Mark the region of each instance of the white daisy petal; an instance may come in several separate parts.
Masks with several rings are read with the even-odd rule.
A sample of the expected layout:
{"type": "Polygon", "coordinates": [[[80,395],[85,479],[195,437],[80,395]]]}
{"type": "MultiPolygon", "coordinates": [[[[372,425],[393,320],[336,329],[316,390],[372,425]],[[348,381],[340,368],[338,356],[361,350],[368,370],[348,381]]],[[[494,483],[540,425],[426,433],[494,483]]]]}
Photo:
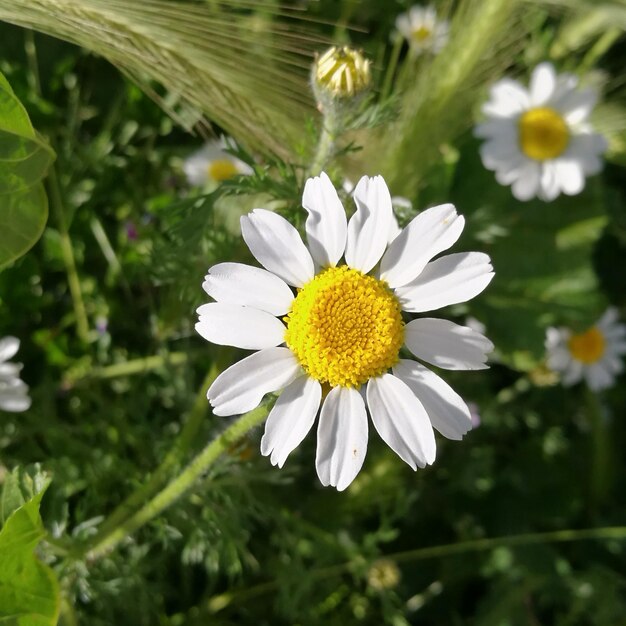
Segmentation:
{"type": "Polygon", "coordinates": [[[277,391],[287,385],[302,373],[299,363],[289,349],[281,347],[270,347],[255,353],[234,364],[219,375],[208,390],[207,396],[213,408],[213,414],[221,416],[225,416],[245,413],[257,407],[265,394],[277,391]]]}
{"type": "Polygon", "coordinates": [[[14,380],[18,378],[23,367],[21,363],[3,362],[0,361],[0,379],[9,380],[14,380]]]}
{"type": "Polygon", "coordinates": [[[528,107],[529,103],[528,93],[519,82],[509,79],[504,79],[492,86],[490,93],[491,100],[483,105],[482,111],[485,115],[497,118],[509,117],[519,113],[528,107]]]}
{"type": "Polygon", "coordinates": [[[473,370],[486,369],[487,354],[492,351],[494,347],[491,341],[481,334],[467,327],[458,325],[447,320],[432,318],[421,318],[409,322],[405,328],[405,344],[416,357],[441,368],[455,370],[473,370]]]}
{"type": "Polygon", "coordinates": [[[541,106],[547,103],[547,102],[553,94],[556,86],[556,75],[553,64],[546,62],[540,64],[533,70],[530,81],[530,101],[533,106],[541,106]]]}
{"type": "Polygon", "coordinates": [[[367,449],[368,431],[366,411],[362,396],[356,389],[337,386],[330,391],[323,404],[320,416],[317,435],[316,468],[319,479],[324,486],[330,485],[341,491],[347,488],[354,479],[362,467],[367,449]]]}
{"type": "Polygon", "coordinates": [[[322,392],[321,385],[307,374],[296,379],[286,387],[276,402],[268,417],[261,443],[261,453],[265,456],[271,455],[271,463],[281,468],[289,455],[303,440],[311,429],[320,405],[322,392]]]}
{"type": "Polygon", "coordinates": [[[395,24],[396,28],[400,33],[403,36],[408,39],[410,37],[411,29],[409,18],[407,14],[400,14],[396,19],[395,24]]]}
{"type": "MultiPolygon", "coordinates": [[[[607,308],[598,322],[596,326],[605,332],[605,333],[611,329],[617,322],[619,318],[619,312],[617,308],[612,306],[607,308]]],[[[0,356],[0,360],[3,360],[0,356]]]]}
{"type": "Polygon", "coordinates": [[[547,361],[548,368],[554,371],[561,372],[566,371],[572,359],[568,350],[563,346],[556,346],[558,347],[551,348],[547,361]]]}
{"type": "Polygon", "coordinates": [[[267,312],[252,308],[231,304],[217,302],[202,305],[197,310],[199,320],[195,327],[197,332],[205,339],[216,344],[232,346],[244,349],[260,349],[276,346],[284,341],[285,326],[280,320],[267,312]]]}
{"type": "Polygon", "coordinates": [[[586,175],[592,175],[598,172],[602,169],[603,162],[600,156],[605,153],[608,148],[608,143],[606,139],[603,135],[596,133],[584,133],[571,137],[568,149],[564,156],[568,158],[573,158],[579,160],[585,169],[586,175]]]}
{"type": "Polygon", "coordinates": [[[307,237],[311,254],[316,264],[322,267],[335,266],[344,253],[346,244],[347,230],[347,220],[344,208],[332,183],[326,173],[322,172],[319,177],[309,178],[306,183],[303,195],[302,204],[309,214],[306,223],[307,237]]]}
{"type": "Polygon", "coordinates": [[[448,439],[459,440],[472,428],[471,414],[467,405],[459,395],[441,378],[427,368],[413,360],[401,359],[393,368],[393,373],[409,387],[423,405],[434,428],[448,439]]]}
{"type": "Polygon", "coordinates": [[[468,301],[483,291],[493,278],[494,272],[488,255],[477,252],[468,252],[447,255],[429,263],[415,280],[399,288],[395,292],[401,303],[403,310],[411,312],[421,312],[434,310],[449,305],[468,301]]]}
{"type": "Polygon", "coordinates": [[[612,386],[614,381],[614,377],[601,361],[585,368],[583,375],[589,387],[593,391],[600,391],[608,388],[612,386]]]}
{"type": "Polygon", "coordinates": [[[616,355],[622,355],[626,353],[626,342],[622,341],[615,341],[610,343],[607,350],[616,355]]]}
{"type": "Polygon", "coordinates": [[[423,467],[434,462],[436,454],[436,445],[432,426],[424,407],[405,382],[389,373],[379,377],[370,379],[367,385],[367,402],[373,424],[381,437],[414,471],[418,467],[423,467]]]}
{"type": "Polygon", "coordinates": [[[241,217],[241,228],[243,237],[250,250],[257,260],[269,271],[275,274],[292,286],[300,287],[313,278],[314,274],[314,265],[310,254],[297,231],[287,220],[275,213],[262,209],[254,209],[250,214],[241,217]]]}
{"type": "Polygon", "coordinates": [[[512,193],[515,198],[521,201],[527,201],[536,196],[539,188],[541,173],[541,166],[538,162],[527,161],[523,167],[519,170],[519,174],[517,180],[512,185],[512,193]]]}
{"type": "Polygon", "coordinates": [[[581,381],[583,377],[584,371],[583,364],[580,362],[572,359],[569,364],[567,370],[563,373],[562,378],[562,384],[565,386],[571,386],[581,381]]]}
{"type": "Polygon", "coordinates": [[[455,207],[451,204],[445,204],[425,210],[413,219],[407,226],[393,241],[381,260],[381,279],[385,280],[393,289],[404,285],[416,278],[430,260],[437,254],[447,249],[457,241],[464,227],[464,218],[456,213],[455,207]]]}
{"type": "Polygon", "coordinates": [[[538,197],[543,200],[548,202],[554,200],[560,194],[560,182],[558,174],[557,165],[557,161],[546,161],[542,164],[540,177],[538,197]]]}
{"type": "Polygon", "coordinates": [[[0,410],[11,412],[22,412],[28,410],[31,405],[31,398],[27,395],[28,387],[24,385],[24,388],[8,389],[4,389],[0,391],[0,410]]]}
{"type": "Polygon", "coordinates": [[[555,104],[555,108],[557,108],[564,114],[564,118],[569,125],[576,125],[586,121],[597,102],[597,92],[593,89],[586,89],[572,92],[555,104]]]}
{"type": "Polygon", "coordinates": [[[20,341],[16,337],[8,336],[0,339],[0,363],[8,360],[14,356],[19,351],[20,341]]]}
{"type": "Polygon", "coordinates": [[[263,269],[238,263],[220,263],[210,268],[202,286],[206,293],[217,301],[251,307],[276,315],[283,315],[288,312],[294,297],[292,291],[283,280],[274,274],[263,269]]]}
{"type": "Polygon", "coordinates": [[[603,356],[602,363],[610,373],[614,376],[616,376],[622,372],[624,368],[624,365],[619,356],[607,351],[607,353],[603,356]]]}
{"type": "MultiPolygon", "coordinates": [[[[387,238],[387,244],[389,244],[401,233],[401,229],[398,224],[397,218],[393,214],[390,222],[390,226],[387,238]]],[[[400,198],[401,200],[405,200],[404,198],[400,198]]]]}
{"type": "Polygon", "coordinates": [[[568,195],[577,195],[584,189],[585,180],[583,170],[581,164],[574,160],[560,159],[555,163],[556,175],[559,184],[563,192],[568,195]]]}
{"type": "Polygon", "coordinates": [[[392,206],[390,193],[385,182],[381,176],[370,177],[365,176],[360,179],[354,191],[354,197],[357,208],[355,213],[349,221],[345,254],[346,263],[351,267],[367,273],[378,263],[387,245],[387,239],[392,218],[392,206]]]}

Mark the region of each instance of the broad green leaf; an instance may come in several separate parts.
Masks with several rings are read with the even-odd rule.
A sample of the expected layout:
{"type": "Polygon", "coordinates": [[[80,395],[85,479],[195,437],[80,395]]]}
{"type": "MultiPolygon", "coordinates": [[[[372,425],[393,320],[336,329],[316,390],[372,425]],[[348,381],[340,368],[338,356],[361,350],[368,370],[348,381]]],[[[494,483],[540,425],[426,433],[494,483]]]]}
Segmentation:
{"type": "Polygon", "coordinates": [[[39,513],[40,502],[45,488],[12,513],[0,532],[0,623],[15,626],[54,626],[58,621],[60,603],[59,586],[53,571],[34,556],[34,551],[39,542],[46,535],[39,513]]]}
{"type": "Polygon", "coordinates": [[[25,253],[37,242],[43,231],[47,220],[48,210],[48,202],[43,183],[38,183],[25,191],[4,196],[0,195],[0,268],[15,260],[25,253]]]}
{"type": "Polygon", "coordinates": [[[11,262],[26,252],[39,238],[44,228],[48,212],[47,198],[41,182],[55,156],[51,148],[35,131],[24,108],[13,92],[5,78],[0,73],[0,267],[11,262]]]}

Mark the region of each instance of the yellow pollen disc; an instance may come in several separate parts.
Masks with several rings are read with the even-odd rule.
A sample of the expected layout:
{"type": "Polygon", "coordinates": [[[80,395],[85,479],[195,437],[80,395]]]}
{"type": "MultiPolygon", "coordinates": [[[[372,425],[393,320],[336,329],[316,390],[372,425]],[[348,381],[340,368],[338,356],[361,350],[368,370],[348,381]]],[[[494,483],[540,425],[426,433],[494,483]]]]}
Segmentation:
{"type": "Polygon", "coordinates": [[[573,358],[585,364],[591,364],[595,363],[601,359],[605,351],[606,341],[601,331],[594,326],[584,333],[571,336],[568,342],[568,348],[573,358]]]}
{"type": "Polygon", "coordinates": [[[432,33],[431,29],[428,28],[423,25],[413,30],[411,34],[414,41],[418,43],[422,43],[430,37],[432,33]]]}
{"type": "Polygon", "coordinates": [[[221,182],[234,177],[239,173],[235,164],[230,159],[215,159],[208,164],[207,171],[209,178],[217,182],[221,182]]]}
{"type": "Polygon", "coordinates": [[[285,338],[286,343],[308,374],[322,383],[327,383],[331,386],[356,387],[385,372],[397,362],[404,335],[404,325],[398,300],[384,282],[345,266],[325,269],[299,291],[285,320],[287,327],[285,338]]]}
{"type": "Polygon", "coordinates": [[[548,107],[538,107],[527,111],[520,116],[519,123],[519,139],[522,152],[530,158],[541,161],[556,158],[564,152],[568,145],[570,136],[568,127],[562,116],[554,110],[548,107]]]}

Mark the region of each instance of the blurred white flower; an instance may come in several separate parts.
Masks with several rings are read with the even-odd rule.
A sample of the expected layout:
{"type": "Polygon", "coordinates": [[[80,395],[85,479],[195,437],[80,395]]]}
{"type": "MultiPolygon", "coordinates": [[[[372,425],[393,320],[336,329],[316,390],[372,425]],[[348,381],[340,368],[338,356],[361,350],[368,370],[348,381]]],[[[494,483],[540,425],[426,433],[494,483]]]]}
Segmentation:
{"type": "Polygon", "coordinates": [[[20,343],[17,338],[11,336],[0,339],[0,410],[12,412],[19,412],[27,410],[31,406],[31,401],[28,395],[28,386],[20,379],[19,375],[22,368],[22,364],[7,362],[17,353],[20,343]]]}
{"type": "Polygon", "coordinates": [[[393,217],[390,193],[382,177],[362,177],[352,194],[357,208],[350,221],[327,174],[306,181],[302,203],[309,214],[305,226],[309,246],[305,245],[296,229],[280,215],[260,208],[241,218],[242,235],[253,255],[266,269],[235,263],[222,263],[210,268],[202,288],[216,301],[199,307],[196,331],[209,342],[256,351],[221,373],[207,392],[215,415],[237,415],[256,408],[265,394],[284,389],[268,416],[260,451],[280,468],[312,428],[318,413],[316,469],[321,483],[345,490],[359,472],[366,454],[368,435],[367,409],[378,435],[413,469],[434,463],[436,451],[433,427],[447,438],[459,440],[471,429],[470,412],[463,400],[442,378],[416,360],[399,357],[403,346],[418,359],[447,370],[485,370],[487,355],[494,346],[485,336],[441,318],[421,317],[405,323],[402,312],[423,313],[468,300],[481,293],[494,276],[488,255],[478,252],[458,253],[435,257],[452,246],[459,239],[465,222],[451,203],[424,210],[389,244],[389,233],[393,217]]]}
{"type": "Polygon", "coordinates": [[[225,140],[221,139],[207,142],[204,147],[190,155],[183,163],[183,170],[187,178],[188,183],[193,186],[202,186],[208,183],[219,183],[239,175],[250,175],[254,171],[248,165],[225,151],[227,146],[225,140]]]}
{"type": "Polygon", "coordinates": [[[597,99],[594,89],[578,89],[578,78],[570,74],[557,75],[551,63],[541,63],[532,72],[529,89],[525,89],[518,81],[504,78],[491,88],[491,99],[481,108],[487,119],[475,127],[474,135],[487,141],[481,146],[480,152],[484,167],[495,172],[497,181],[502,185],[511,185],[513,194],[518,200],[525,201],[536,197],[551,202],[562,192],[568,195],[576,195],[584,189],[585,177],[599,172],[603,164],[601,156],[607,149],[607,142],[603,136],[593,131],[588,119],[597,99]]]}
{"type": "Polygon", "coordinates": [[[424,7],[416,5],[407,12],[399,15],[396,19],[396,29],[408,42],[411,55],[417,56],[427,52],[434,54],[438,53],[448,41],[449,31],[449,23],[445,20],[439,20],[433,6],[424,7]]]}
{"type": "Polygon", "coordinates": [[[626,353],[626,325],[618,323],[618,311],[611,307],[606,311],[597,324],[580,334],[575,334],[568,328],[547,328],[546,344],[548,367],[554,371],[561,373],[563,385],[570,386],[584,379],[591,390],[596,391],[610,387],[614,384],[615,378],[623,369],[621,356],[626,353]]]}

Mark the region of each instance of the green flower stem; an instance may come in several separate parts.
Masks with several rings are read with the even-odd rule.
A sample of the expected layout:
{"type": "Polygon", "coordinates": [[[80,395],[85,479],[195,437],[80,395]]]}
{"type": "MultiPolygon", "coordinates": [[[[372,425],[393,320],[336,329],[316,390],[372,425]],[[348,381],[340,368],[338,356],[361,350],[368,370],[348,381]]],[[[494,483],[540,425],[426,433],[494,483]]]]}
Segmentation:
{"type": "Polygon", "coordinates": [[[53,164],[49,170],[47,179],[50,201],[59,228],[61,248],[67,275],[69,288],[73,304],[77,334],[80,340],[87,344],[89,340],[89,326],[78,273],[68,226],[68,221],[55,168],[53,164]]]}
{"type": "Polygon", "coordinates": [[[170,476],[174,469],[183,463],[185,455],[193,443],[208,412],[207,391],[219,373],[219,368],[215,362],[210,369],[198,393],[181,432],[166,456],[147,482],[128,497],[119,505],[100,526],[97,533],[92,540],[95,545],[112,532],[155,494],[170,476]]]}
{"type": "Polygon", "coordinates": [[[155,355],[148,357],[140,358],[107,366],[91,368],[87,371],[80,370],[80,372],[76,373],[69,372],[63,379],[64,386],[72,386],[83,381],[98,379],[102,380],[134,375],[141,374],[168,366],[176,366],[184,364],[189,361],[189,354],[186,352],[172,352],[164,355],[155,355]]]}
{"type": "Polygon", "coordinates": [[[607,29],[588,51],[583,58],[578,69],[580,75],[583,76],[593,69],[599,59],[610,49],[617,39],[621,37],[623,32],[621,28],[614,26],[607,29]]]}
{"type": "Polygon", "coordinates": [[[591,471],[590,494],[591,503],[594,508],[603,501],[609,490],[611,473],[610,466],[611,449],[609,428],[600,401],[599,396],[588,388],[585,388],[585,395],[587,415],[591,428],[591,471]]]}
{"type": "MultiPolygon", "coordinates": [[[[567,529],[537,533],[530,533],[470,540],[451,544],[446,544],[381,555],[385,558],[398,562],[408,562],[434,558],[442,558],[474,552],[479,552],[505,546],[514,547],[548,543],[559,543],[586,540],[626,540],[626,526],[584,529],[567,529]]],[[[219,612],[235,602],[240,603],[245,600],[275,591],[279,585],[276,581],[269,581],[249,588],[220,594],[209,599],[204,609],[213,614],[219,612]]],[[[313,580],[325,579],[347,573],[352,567],[354,562],[350,561],[337,565],[311,570],[308,575],[313,580]]]]}
{"type": "Polygon", "coordinates": [[[335,148],[335,144],[339,134],[339,128],[338,117],[336,113],[332,111],[327,111],[324,115],[322,128],[317,150],[310,169],[310,176],[317,176],[324,168],[326,164],[333,155],[335,148]]]}
{"type": "Polygon", "coordinates": [[[390,94],[394,76],[396,72],[400,54],[404,41],[403,37],[397,34],[386,71],[383,85],[381,89],[380,97],[380,101],[384,102],[390,94]]]}
{"type": "Polygon", "coordinates": [[[91,541],[86,546],[77,556],[84,557],[89,561],[97,560],[108,553],[127,537],[158,515],[186,493],[193,485],[221,455],[253,428],[264,421],[268,412],[268,406],[262,406],[243,415],[201,451],[186,467],[180,474],[135,513],[104,535],[98,537],[97,541],[91,541]]]}
{"type": "MultiPolygon", "coordinates": [[[[89,328],[88,321],[71,241],[69,234],[69,228],[59,183],[54,165],[49,168],[47,180],[50,202],[58,224],[60,235],[62,253],[68,279],[68,283],[73,305],[78,338],[84,343],[88,343],[89,328]]],[[[38,67],[36,46],[33,31],[26,28],[25,33],[25,51],[29,68],[31,85],[40,98],[42,94],[38,67]]]]}

